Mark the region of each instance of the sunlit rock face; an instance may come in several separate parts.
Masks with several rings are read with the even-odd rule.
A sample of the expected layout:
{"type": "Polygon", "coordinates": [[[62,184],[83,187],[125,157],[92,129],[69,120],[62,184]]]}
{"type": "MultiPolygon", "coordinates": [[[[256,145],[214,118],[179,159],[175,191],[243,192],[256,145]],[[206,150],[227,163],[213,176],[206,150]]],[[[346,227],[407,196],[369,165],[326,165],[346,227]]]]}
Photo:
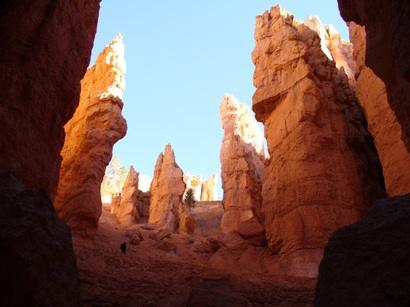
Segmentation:
{"type": "Polygon", "coordinates": [[[186,186],[184,194],[185,197],[186,192],[190,189],[192,189],[194,194],[195,200],[200,200],[201,196],[202,180],[201,176],[195,175],[189,173],[185,173],[183,176],[183,180],[186,186]]]}
{"type": "Polygon", "coordinates": [[[131,166],[128,172],[121,194],[120,203],[116,206],[112,206],[112,212],[115,216],[120,224],[128,225],[132,225],[138,220],[140,216],[137,205],[139,189],[138,191],[138,178],[139,174],[135,170],[133,166],[131,166]]]}
{"type": "Polygon", "coordinates": [[[396,116],[401,128],[401,137],[406,145],[408,151],[410,148],[410,35],[410,3],[405,0],[359,0],[355,1],[347,0],[338,0],[340,12],[344,20],[347,22],[353,21],[358,24],[365,26],[366,32],[366,46],[365,61],[367,66],[385,83],[389,99],[389,103],[396,116]]]}
{"type": "Polygon", "coordinates": [[[253,97],[253,109],[258,120],[264,123],[270,157],[269,162],[264,170],[262,194],[263,200],[261,211],[264,217],[264,224],[268,243],[273,252],[284,253],[304,249],[323,248],[331,233],[342,226],[355,222],[370,206],[374,200],[384,195],[384,187],[380,164],[363,115],[345,73],[337,68],[335,64],[323,51],[319,34],[303,24],[294,20],[293,16],[277,6],[257,17],[255,34],[256,46],[253,52],[253,61],[255,65],[254,80],[256,91],[253,97]]]}
{"type": "Polygon", "coordinates": [[[226,94],[221,101],[220,110],[220,114],[224,135],[220,153],[221,167],[222,187],[224,192],[223,201],[225,212],[222,218],[221,225],[222,231],[227,232],[237,231],[241,223],[256,217],[262,219],[260,207],[262,202],[261,195],[261,177],[264,164],[264,138],[254,117],[253,113],[247,105],[238,102],[235,97],[226,94]]]}
{"type": "Polygon", "coordinates": [[[71,117],[77,105],[80,92],[80,81],[84,74],[89,62],[98,19],[99,0],[75,0],[71,1],[53,0],[25,1],[6,1],[1,2],[0,31],[1,40],[0,53],[0,95],[1,99],[0,118],[1,125],[0,142],[0,173],[10,171],[29,187],[44,190],[51,196],[54,194],[58,181],[60,162],[60,152],[64,142],[64,125],[71,117]]]}
{"type": "Polygon", "coordinates": [[[122,96],[125,85],[124,76],[125,72],[124,49],[122,38],[119,34],[103,51],[98,57],[94,66],[89,68],[81,83],[81,89],[80,103],[73,117],[65,126],[66,136],[65,143],[61,153],[63,159],[61,167],[59,184],[55,200],[55,207],[59,215],[71,228],[74,232],[87,237],[92,237],[95,233],[101,210],[100,186],[103,179],[105,170],[112,157],[112,148],[117,141],[125,136],[127,128],[126,122],[121,113],[123,105],[122,96]]]}
{"type": "Polygon", "coordinates": [[[343,40],[340,35],[335,28],[331,25],[326,25],[321,23],[320,19],[316,16],[310,16],[305,23],[309,28],[318,33],[320,38],[321,48],[323,52],[329,59],[334,61],[338,69],[343,69],[354,86],[355,75],[356,69],[356,64],[353,58],[353,47],[351,43],[343,40]]]}
{"type": "Polygon", "coordinates": [[[160,154],[156,162],[153,179],[151,185],[150,191],[151,195],[149,213],[149,223],[175,231],[178,224],[178,208],[182,202],[182,198],[185,190],[185,184],[183,180],[183,170],[176,164],[175,155],[170,144],[167,144],[163,153],[160,154]]]}
{"type": "Polygon", "coordinates": [[[128,170],[122,165],[117,156],[113,156],[109,164],[106,169],[105,174],[101,186],[101,199],[103,204],[110,204],[111,202],[112,195],[115,194],[121,193],[124,184],[128,174],[128,170]]]}
{"type": "Polygon", "coordinates": [[[356,92],[359,101],[362,106],[368,121],[369,129],[373,136],[378,153],[382,164],[384,177],[387,193],[392,196],[405,194],[410,192],[410,154],[401,138],[401,127],[396,115],[391,108],[385,84],[365,63],[366,41],[366,32],[364,27],[351,22],[349,24],[351,41],[354,45],[354,56],[358,67],[356,92]]]}
{"type": "Polygon", "coordinates": [[[200,200],[203,201],[213,201],[218,200],[217,185],[217,175],[215,174],[210,177],[202,182],[201,191],[201,195],[200,200]]]}

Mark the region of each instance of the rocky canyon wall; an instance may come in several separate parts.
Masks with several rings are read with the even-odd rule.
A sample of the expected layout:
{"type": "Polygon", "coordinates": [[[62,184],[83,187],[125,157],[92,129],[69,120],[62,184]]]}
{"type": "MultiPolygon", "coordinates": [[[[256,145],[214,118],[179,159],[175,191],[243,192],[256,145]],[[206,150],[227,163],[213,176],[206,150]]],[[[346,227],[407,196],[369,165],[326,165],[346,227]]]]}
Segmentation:
{"type": "Polygon", "coordinates": [[[183,180],[183,170],[176,164],[175,155],[170,144],[167,144],[163,153],[160,154],[156,162],[153,179],[151,185],[150,191],[151,195],[149,213],[149,218],[148,222],[155,225],[172,230],[176,230],[179,219],[179,209],[186,186],[183,180]]]}
{"type": "Polygon", "coordinates": [[[0,113],[1,130],[0,137],[0,199],[2,210],[0,221],[0,283],[2,287],[0,294],[0,306],[81,306],[78,276],[69,228],[56,215],[49,197],[53,194],[58,182],[58,174],[61,160],[60,152],[64,142],[64,125],[71,117],[79,101],[80,83],[89,62],[98,19],[99,0],[75,0],[71,1],[55,0],[3,0],[0,5],[0,96],[1,100],[0,113]]]}
{"type": "Polygon", "coordinates": [[[261,194],[262,185],[261,178],[264,165],[264,139],[252,112],[247,105],[238,102],[235,97],[226,94],[221,101],[220,110],[220,114],[224,135],[220,153],[221,167],[222,187],[224,192],[223,201],[225,212],[221,221],[221,227],[223,232],[230,232],[237,231],[242,223],[255,218],[261,222],[263,218],[261,212],[262,199],[261,194]]]}
{"type": "Polygon", "coordinates": [[[20,0],[14,1],[6,0],[1,2],[0,31],[0,93],[1,98],[0,119],[2,126],[2,132],[0,136],[0,172],[10,171],[31,188],[44,189],[50,196],[54,193],[58,180],[61,159],[60,152],[64,142],[64,125],[71,117],[78,104],[80,91],[80,81],[84,74],[89,63],[98,18],[99,0],[52,1],[48,0],[20,0]]]}
{"type": "Polygon", "coordinates": [[[348,0],[338,0],[340,12],[344,20],[348,22],[353,21],[358,24],[365,26],[366,34],[366,42],[365,63],[385,84],[390,107],[394,112],[401,127],[401,137],[405,144],[408,150],[410,150],[410,41],[410,21],[408,17],[410,14],[410,7],[407,0],[360,0],[356,1],[348,0]]]}
{"type": "Polygon", "coordinates": [[[402,195],[410,192],[410,153],[401,137],[401,126],[395,113],[390,106],[389,99],[385,84],[366,64],[365,60],[366,56],[366,34],[365,27],[358,25],[351,21],[349,25],[351,42],[354,44],[354,56],[358,69],[356,77],[356,91],[358,99],[366,115],[369,126],[369,130],[373,135],[376,147],[382,164],[387,193],[391,196],[402,195]]]}
{"type": "Polygon", "coordinates": [[[258,120],[264,123],[270,157],[268,165],[264,168],[262,194],[263,199],[262,210],[268,243],[274,252],[284,253],[301,249],[323,248],[332,232],[344,225],[355,222],[370,207],[374,200],[384,195],[384,187],[381,169],[371,136],[367,131],[366,122],[345,72],[336,68],[336,63],[323,52],[319,34],[294,19],[292,15],[277,6],[257,18],[255,35],[256,45],[253,55],[253,61],[255,65],[254,82],[256,89],[253,99],[253,109],[258,120]]]}
{"type": "Polygon", "coordinates": [[[100,188],[106,167],[111,160],[113,146],[120,139],[125,136],[127,128],[126,122],[121,113],[123,105],[122,98],[125,85],[124,76],[125,72],[124,49],[122,38],[119,34],[102,52],[98,57],[94,66],[89,68],[81,83],[81,90],[80,103],[73,117],[65,126],[66,138],[61,154],[63,159],[61,167],[58,189],[54,202],[58,214],[70,227],[75,232],[86,237],[92,237],[95,233],[102,206],[100,194],[100,188]]]}

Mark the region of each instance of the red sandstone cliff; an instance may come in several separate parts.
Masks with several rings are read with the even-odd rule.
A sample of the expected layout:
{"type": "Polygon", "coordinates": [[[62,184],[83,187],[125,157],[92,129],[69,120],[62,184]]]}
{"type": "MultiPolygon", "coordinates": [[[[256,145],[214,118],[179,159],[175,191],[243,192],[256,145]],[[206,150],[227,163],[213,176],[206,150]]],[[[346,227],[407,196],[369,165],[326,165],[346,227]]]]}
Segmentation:
{"type": "Polygon", "coordinates": [[[0,220],[0,283],[2,287],[0,294],[0,306],[81,306],[78,274],[69,229],[56,215],[49,197],[55,191],[61,159],[60,152],[64,142],[64,125],[71,117],[78,104],[81,80],[89,63],[99,12],[99,0],[2,0],[0,6],[0,108],[0,201],[2,210],[0,220]],[[15,176],[2,173],[11,172],[15,176]]]}
{"type": "Polygon", "coordinates": [[[80,89],[80,81],[84,74],[89,63],[98,18],[99,0],[75,0],[71,1],[57,0],[52,1],[48,0],[35,1],[23,0],[13,1],[2,1],[1,8],[0,38],[2,42],[0,48],[0,93],[1,98],[0,121],[2,126],[0,136],[0,172],[11,171],[29,187],[44,189],[52,196],[57,184],[61,159],[60,152],[64,142],[64,125],[71,117],[78,104],[80,89]]]}
{"type": "Polygon", "coordinates": [[[263,199],[262,208],[265,220],[265,228],[269,245],[275,251],[283,253],[293,250],[323,248],[331,233],[342,226],[354,222],[370,207],[374,200],[384,195],[383,180],[378,159],[370,136],[366,127],[366,122],[345,74],[336,68],[336,64],[323,53],[319,35],[276,6],[257,18],[255,35],[256,45],[253,55],[255,66],[254,83],[256,90],[253,99],[253,106],[257,119],[264,123],[270,157],[269,164],[264,170],[262,194],[263,199]]]}
{"type": "Polygon", "coordinates": [[[369,126],[369,130],[374,138],[375,144],[382,164],[387,193],[392,196],[405,194],[410,192],[410,153],[407,149],[405,144],[401,138],[401,126],[394,111],[391,108],[385,84],[365,63],[366,41],[366,35],[365,28],[354,23],[350,22],[349,26],[351,39],[354,45],[354,56],[357,63],[358,71],[356,77],[356,91],[358,99],[365,113],[369,126]]]}
{"type": "Polygon", "coordinates": [[[73,117],[65,126],[66,136],[65,143],[61,153],[63,159],[61,167],[59,184],[55,200],[55,207],[60,217],[70,226],[72,230],[85,236],[93,236],[96,230],[99,217],[101,213],[101,205],[100,188],[104,175],[105,169],[111,160],[113,146],[120,139],[125,136],[127,128],[126,122],[121,113],[123,105],[122,96],[125,85],[124,76],[125,71],[124,50],[121,36],[117,36],[103,51],[98,57],[95,65],[88,70],[81,83],[82,88],[81,92],[80,103],[73,117]]]}

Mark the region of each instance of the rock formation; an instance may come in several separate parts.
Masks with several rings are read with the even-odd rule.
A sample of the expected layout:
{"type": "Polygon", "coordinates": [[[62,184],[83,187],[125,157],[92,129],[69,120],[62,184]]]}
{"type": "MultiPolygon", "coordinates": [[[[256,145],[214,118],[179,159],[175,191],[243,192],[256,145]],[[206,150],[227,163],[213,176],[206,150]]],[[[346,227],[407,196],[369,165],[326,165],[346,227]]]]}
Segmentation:
{"type": "Polygon", "coordinates": [[[31,188],[44,189],[50,196],[54,193],[58,180],[58,175],[61,159],[59,155],[64,142],[64,125],[71,117],[77,105],[80,92],[80,83],[89,62],[98,18],[99,0],[75,0],[71,1],[55,0],[39,0],[34,4],[30,1],[14,1],[6,0],[1,3],[0,32],[1,41],[0,52],[0,95],[1,99],[0,120],[2,126],[0,137],[0,172],[10,171],[31,188]]]}
{"type": "Polygon", "coordinates": [[[410,150],[410,37],[410,22],[408,17],[410,14],[410,6],[407,0],[380,0],[376,1],[366,0],[338,0],[340,10],[342,16],[345,21],[353,21],[358,24],[365,26],[366,30],[366,65],[385,83],[387,91],[389,103],[396,116],[401,127],[402,133],[401,137],[406,145],[407,149],[410,150]]]}
{"type": "Polygon", "coordinates": [[[356,64],[353,58],[352,52],[353,54],[352,44],[343,40],[340,35],[335,28],[331,25],[325,25],[321,23],[320,19],[316,16],[312,16],[307,19],[305,24],[312,30],[317,32],[320,38],[321,48],[323,52],[329,59],[334,61],[338,69],[343,69],[346,74],[351,81],[355,81],[356,64]]]}
{"type": "Polygon", "coordinates": [[[215,174],[210,177],[202,182],[201,191],[201,195],[200,200],[203,201],[214,201],[218,199],[217,186],[217,175],[215,174]]]}
{"type": "Polygon", "coordinates": [[[174,153],[170,144],[167,144],[163,153],[160,154],[156,162],[153,179],[150,190],[151,196],[149,214],[149,223],[172,230],[175,230],[178,224],[178,214],[179,206],[182,202],[182,197],[185,190],[185,185],[183,179],[183,172],[176,162],[174,153]]]}
{"type": "Polygon", "coordinates": [[[124,78],[125,69],[124,54],[124,47],[122,43],[122,38],[119,34],[103,51],[98,57],[95,65],[88,70],[81,83],[81,89],[80,103],[73,117],[65,126],[66,136],[65,143],[61,153],[63,159],[61,167],[59,184],[55,200],[55,207],[60,217],[70,226],[72,230],[86,237],[92,237],[96,230],[99,217],[101,213],[101,205],[100,188],[106,167],[111,159],[113,145],[120,139],[125,136],[127,128],[125,119],[120,115],[123,106],[122,97],[125,85],[124,78]]]}
{"type": "Polygon", "coordinates": [[[0,95],[1,99],[0,116],[1,127],[0,140],[0,201],[2,210],[0,218],[0,263],[1,277],[0,306],[81,306],[77,269],[69,230],[57,217],[49,198],[55,191],[61,159],[60,152],[64,142],[64,125],[71,117],[77,105],[80,92],[80,83],[89,62],[98,18],[99,0],[81,0],[65,1],[61,0],[15,1],[5,0],[0,3],[0,95]]]}
{"type": "Polygon", "coordinates": [[[237,231],[241,223],[256,217],[260,220],[262,219],[260,208],[262,200],[261,197],[261,177],[264,164],[264,139],[252,112],[247,105],[238,102],[235,97],[229,95],[225,95],[222,100],[220,107],[220,114],[224,135],[220,155],[222,174],[222,187],[224,191],[223,202],[225,210],[221,223],[222,231],[227,232],[237,231]]]}
{"type": "Polygon", "coordinates": [[[268,243],[273,251],[281,253],[304,249],[312,250],[323,248],[332,232],[344,225],[355,222],[370,207],[374,200],[384,195],[383,177],[372,139],[367,131],[366,122],[345,74],[322,52],[319,35],[303,24],[294,20],[293,16],[277,6],[257,17],[255,34],[256,46],[253,52],[253,61],[255,65],[254,82],[256,89],[253,99],[253,109],[258,120],[264,123],[270,157],[269,162],[264,170],[262,194],[263,199],[262,210],[268,243]]]}
{"type": "Polygon", "coordinates": [[[349,26],[351,39],[354,45],[354,55],[358,69],[356,87],[356,91],[358,99],[365,112],[369,126],[369,131],[372,133],[382,166],[387,193],[392,196],[405,194],[410,192],[410,154],[401,138],[401,127],[394,112],[390,106],[385,84],[365,63],[366,39],[366,35],[365,28],[350,21],[349,26]]]}
{"type": "Polygon", "coordinates": [[[128,170],[124,167],[122,165],[119,159],[114,155],[111,160],[106,169],[104,177],[102,182],[100,191],[101,195],[101,199],[103,204],[111,204],[111,198],[113,194],[121,193],[124,184],[128,174],[128,170]]]}
{"type": "Polygon", "coordinates": [[[4,172],[0,177],[0,201],[1,205],[0,226],[0,282],[2,286],[0,297],[0,306],[80,306],[79,281],[71,239],[71,235],[67,226],[58,218],[48,197],[45,193],[28,189],[12,175],[4,172]]]}
{"type": "Polygon", "coordinates": [[[150,191],[146,192],[139,190],[137,196],[137,205],[139,216],[140,218],[144,218],[145,219],[149,217],[150,200],[151,196],[150,191]]]}
{"type": "Polygon", "coordinates": [[[121,195],[121,200],[119,206],[113,206],[113,213],[116,217],[120,224],[129,225],[135,223],[139,219],[140,215],[138,211],[137,203],[139,190],[138,189],[138,174],[135,170],[133,166],[131,166],[124,184],[121,195]]]}
{"type": "Polygon", "coordinates": [[[183,180],[186,186],[184,194],[190,189],[192,189],[194,194],[195,200],[200,200],[201,194],[202,183],[202,179],[200,176],[191,174],[189,173],[185,173],[183,176],[183,180]]]}
{"type": "Polygon", "coordinates": [[[380,200],[360,222],[337,231],[330,239],[325,251],[324,257],[320,267],[320,273],[316,292],[315,307],[337,307],[406,306],[410,306],[410,278],[408,273],[410,266],[408,259],[410,251],[410,225],[409,221],[410,213],[410,195],[380,200]]]}

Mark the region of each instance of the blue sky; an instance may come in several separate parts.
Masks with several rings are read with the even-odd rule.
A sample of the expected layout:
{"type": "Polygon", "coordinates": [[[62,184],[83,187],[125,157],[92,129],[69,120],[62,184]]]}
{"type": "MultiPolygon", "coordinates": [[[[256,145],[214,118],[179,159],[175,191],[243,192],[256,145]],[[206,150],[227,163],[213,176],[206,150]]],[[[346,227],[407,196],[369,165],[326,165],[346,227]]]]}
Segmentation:
{"type": "Polygon", "coordinates": [[[128,131],[126,137],[115,145],[114,152],[126,166],[133,165],[143,174],[152,176],[154,165],[157,157],[167,143],[172,143],[178,163],[184,170],[207,177],[216,172],[220,172],[219,155],[222,132],[219,116],[219,104],[224,93],[231,93],[241,101],[250,105],[254,89],[252,81],[254,68],[251,59],[251,53],[254,46],[254,31],[255,17],[278,3],[287,10],[291,12],[299,19],[305,20],[308,15],[318,15],[323,23],[332,23],[344,38],[348,38],[347,29],[339,14],[336,0],[288,0],[278,2],[259,0],[103,0],[99,20],[97,34],[93,51],[92,64],[96,56],[117,33],[122,33],[124,39],[127,65],[126,84],[123,113],[128,123],[128,131]]]}

